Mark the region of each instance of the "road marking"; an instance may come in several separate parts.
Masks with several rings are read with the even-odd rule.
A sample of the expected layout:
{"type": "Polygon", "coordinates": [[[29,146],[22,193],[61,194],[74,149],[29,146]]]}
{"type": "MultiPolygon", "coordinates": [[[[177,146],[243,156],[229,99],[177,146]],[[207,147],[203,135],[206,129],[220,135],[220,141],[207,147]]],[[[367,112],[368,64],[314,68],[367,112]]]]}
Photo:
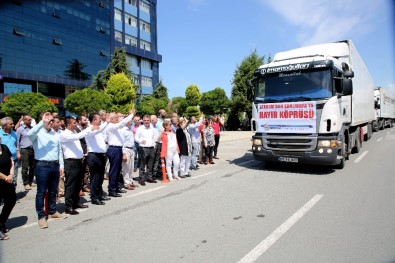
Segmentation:
{"type": "Polygon", "coordinates": [[[256,160],[250,160],[248,161],[243,162],[241,163],[236,164],[238,165],[243,165],[254,161],[256,160]]]}
{"type": "Polygon", "coordinates": [[[382,140],[384,138],[380,138],[376,141],[378,142],[382,140]]]}
{"type": "Polygon", "coordinates": [[[253,249],[238,262],[241,263],[251,263],[255,261],[264,253],[278,240],[300,219],[313,207],[314,207],[323,196],[324,195],[317,194],[301,208],[286,221],[279,227],[275,230],[265,239],[253,249]]]}
{"type": "Polygon", "coordinates": [[[196,179],[204,176],[216,173],[218,171],[213,171],[211,172],[210,172],[203,174],[195,176],[190,177],[193,179],[196,179]]]}
{"type": "Polygon", "coordinates": [[[161,189],[167,187],[165,186],[160,186],[158,187],[157,187],[143,191],[130,195],[124,197],[128,198],[138,196],[144,194],[153,192],[161,189]]]}
{"type": "Polygon", "coordinates": [[[363,152],[354,162],[354,163],[358,163],[363,159],[361,158],[365,158],[363,157],[369,152],[367,151],[363,152]]]}

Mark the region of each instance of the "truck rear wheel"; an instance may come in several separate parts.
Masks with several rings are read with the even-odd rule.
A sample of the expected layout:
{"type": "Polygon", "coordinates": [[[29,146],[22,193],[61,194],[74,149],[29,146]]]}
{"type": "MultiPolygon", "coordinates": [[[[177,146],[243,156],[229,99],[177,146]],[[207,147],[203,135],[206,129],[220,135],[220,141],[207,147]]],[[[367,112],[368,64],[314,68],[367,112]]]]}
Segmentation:
{"type": "Polygon", "coordinates": [[[346,139],[345,140],[345,135],[343,135],[341,141],[342,149],[341,147],[340,156],[342,156],[343,157],[338,165],[334,166],[338,169],[343,169],[345,166],[346,159],[348,159],[347,148],[348,147],[346,139]]]}

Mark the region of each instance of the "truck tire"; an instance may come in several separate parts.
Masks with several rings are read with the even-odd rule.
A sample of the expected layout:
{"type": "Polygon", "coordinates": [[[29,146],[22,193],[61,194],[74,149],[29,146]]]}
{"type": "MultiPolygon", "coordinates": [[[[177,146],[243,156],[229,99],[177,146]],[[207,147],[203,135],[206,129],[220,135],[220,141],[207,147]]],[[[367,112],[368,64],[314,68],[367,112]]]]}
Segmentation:
{"type": "Polygon", "coordinates": [[[354,148],[352,149],[352,153],[359,153],[362,146],[361,138],[359,128],[358,128],[356,132],[354,133],[356,133],[355,144],[354,148]]]}
{"type": "Polygon", "coordinates": [[[373,125],[370,123],[369,123],[367,128],[367,132],[368,133],[364,134],[364,141],[367,141],[371,139],[373,131],[373,125]]]}
{"type": "Polygon", "coordinates": [[[343,157],[338,165],[334,166],[338,169],[343,169],[345,166],[346,159],[348,159],[347,148],[348,147],[347,143],[345,139],[345,135],[343,135],[341,141],[342,147],[340,155],[343,157]]]}

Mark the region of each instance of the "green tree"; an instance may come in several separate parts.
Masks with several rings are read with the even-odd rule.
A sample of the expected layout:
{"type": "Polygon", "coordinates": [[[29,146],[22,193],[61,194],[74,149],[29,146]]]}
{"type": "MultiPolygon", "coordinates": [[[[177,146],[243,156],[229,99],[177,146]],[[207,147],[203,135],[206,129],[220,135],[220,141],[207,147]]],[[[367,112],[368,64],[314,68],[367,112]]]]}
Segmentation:
{"type": "Polygon", "coordinates": [[[185,112],[188,106],[187,100],[183,97],[173,97],[171,101],[169,106],[171,114],[172,113],[176,113],[180,116],[182,116],[185,112]]]}
{"type": "Polygon", "coordinates": [[[131,81],[126,75],[125,73],[117,73],[119,74],[112,75],[107,83],[107,88],[103,91],[110,96],[111,100],[111,111],[114,111],[124,113],[128,113],[131,108],[135,106],[136,94],[135,87],[131,81]]]}
{"type": "Polygon", "coordinates": [[[40,93],[26,92],[19,92],[7,96],[7,100],[1,105],[1,111],[5,113],[8,116],[12,118],[16,121],[19,120],[20,116],[25,113],[30,113],[33,118],[37,119],[40,113],[48,111],[51,112],[58,112],[58,110],[54,104],[49,101],[47,97],[40,93]],[[34,107],[41,110],[38,114],[35,109],[33,112],[34,107]]]}
{"type": "Polygon", "coordinates": [[[91,88],[95,90],[104,90],[106,87],[109,80],[112,75],[116,74],[123,73],[133,82],[133,73],[130,68],[130,66],[127,61],[126,49],[117,47],[114,51],[114,55],[113,55],[109,64],[105,70],[100,70],[94,78],[92,83],[91,88]]]}
{"type": "Polygon", "coordinates": [[[188,117],[188,119],[192,116],[196,116],[198,119],[200,115],[200,111],[198,107],[196,106],[188,106],[184,114],[187,119],[188,117]]]}
{"type": "Polygon", "coordinates": [[[137,108],[137,112],[142,115],[148,114],[151,115],[156,115],[160,109],[166,109],[167,105],[164,100],[155,98],[151,95],[147,95],[143,97],[137,108]]]}
{"type": "Polygon", "coordinates": [[[187,99],[188,106],[197,106],[200,102],[201,97],[202,95],[198,86],[194,84],[190,84],[186,89],[185,94],[186,101],[187,99]]]}
{"type": "Polygon", "coordinates": [[[232,106],[233,112],[246,112],[250,117],[251,113],[251,105],[247,98],[247,88],[246,81],[252,79],[254,71],[260,66],[264,63],[264,56],[260,57],[255,49],[250,55],[243,59],[240,65],[236,68],[232,82],[232,89],[231,94],[232,106]]]}
{"type": "Polygon", "coordinates": [[[65,108],[69,111],[80,115],[84,113],[93,113],[103,109],[108,111],[111,107],[111,98],[106,92],[94,90],[90,88],[86,88],[84,89],[78,90],[71,94],[67,96],[67,97],[64,101],[65,108]]]}
{"type": "Polygon", "coordinates": [[[226,95],[225,91],[222,88],[218,87],[213,90],[203,93],[201,98],[200,101],[200,110],[206,115],[211,115],[219,113],[223,113],[229,106],[229,100],[226,95]]]}
{"type": "Polygon", "coordinates": [[[168,94],[168,90],[163,84],[161,80],[156,86],[155,90],[153,92],[152,96],[156,99],[163,100],[167,106],[170,100],[169,101],[168,94]]]}

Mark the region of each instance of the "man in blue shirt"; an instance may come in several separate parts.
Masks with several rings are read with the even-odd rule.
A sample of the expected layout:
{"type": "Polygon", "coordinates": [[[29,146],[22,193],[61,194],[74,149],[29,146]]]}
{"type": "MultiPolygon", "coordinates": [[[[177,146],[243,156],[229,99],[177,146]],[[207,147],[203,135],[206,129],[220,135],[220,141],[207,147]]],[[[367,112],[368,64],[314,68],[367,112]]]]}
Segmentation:
{"type": "Polygon", "coordinates": [[[36,203],[36,211],[38,215],[38,224],[41,229],[48,227],[46,215],[44,208],[44,202],[45,194],[48,190],[48,201],[49,205],[48,214],[48,218],[60,219],[67,217],[63,214],[61,214],[57,211],[56,200],[57,191],[60,175],[63,175],[64,171],[63,153],[61,147],[60,138],[60,134],[56,133],[52,128],[53,118],[51,113],[47,112],[42,115],[42,120],[29,131],[27,135],[31,140],[33,144],[35,158],[36,162],[35,173],[37,186],[36,203]]]}
{"type": "Polygon", "coordinates": [[[17,183],[18,167],[18,161],[21,157],[19,150],[17,135],[13,129],[14,127],[14,123],[12,118],[8,117],[5,117],[1,120],[2,130],[0,130],[0,137],[2,144],[5,144],[9,149],[12,155],[14,163],[14,172],[13,183],[16,188],[17,183]]]}

